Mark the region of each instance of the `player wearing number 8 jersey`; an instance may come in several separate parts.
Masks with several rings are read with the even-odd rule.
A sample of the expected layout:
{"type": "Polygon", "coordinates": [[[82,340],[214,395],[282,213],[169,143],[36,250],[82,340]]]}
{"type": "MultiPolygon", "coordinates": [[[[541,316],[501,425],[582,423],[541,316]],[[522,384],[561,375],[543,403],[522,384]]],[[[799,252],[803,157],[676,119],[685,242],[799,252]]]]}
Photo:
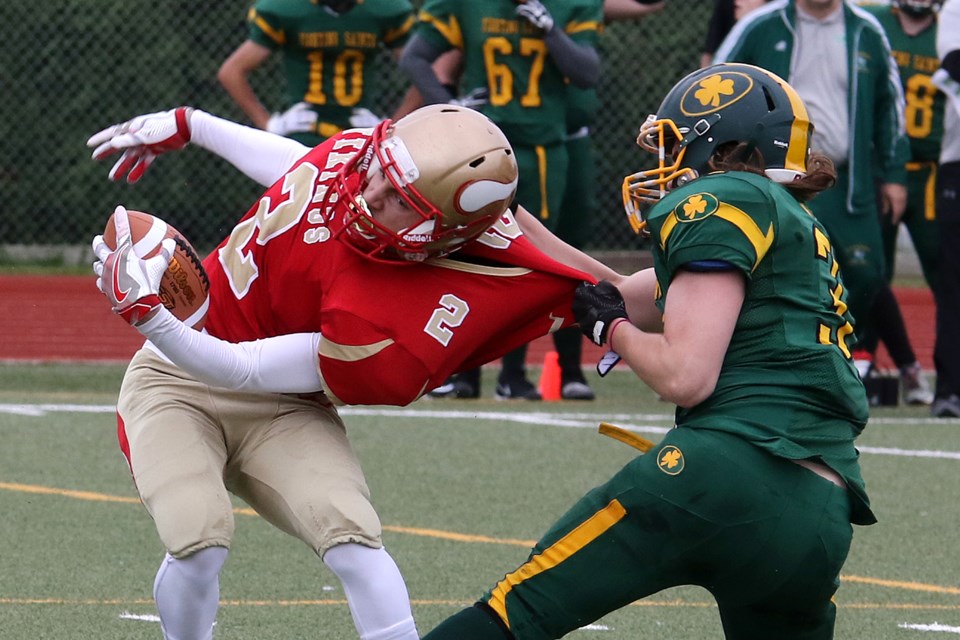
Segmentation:
{"type": "Polygon", "coordinates": [[[872,309],[877,335],[864,335],[864,347],[872,352],[877,347],[877,339],[882,340],[901,374],[903,397],[908,404],[931,404],[933,396],[914,353],[899,306],[889,286],[894,276],[897,238],[901,222],[908,231],[925,279],[932,289],[937,289],[939,237],[936,209],[936,178],[943,131],[945,96],[934,84],[931,77],[938,65],[936,50],[937,13],[942,3],[938,0],[896,0],[890,4],[865,4],[863,8],[876,17],[889,41],[894,60],[897,65],[905,97],[905,126],[910,152],[906,163],[907,191],[906,207],[901,217],[883,216],[881,220],[887,284],[878,294],[872,309]]]}
{"type": "Polygon", "coordinates": [[[867,422],[866,396],[848,350],[853,337],[845,291],[826,231],[802,203],[832,184],[836,175],[829,158],[807,153],[812,124],[795,91],[781,79],[751,65],[720,65],[695,72],[679,81],[640,130],[639,144],[659,158],[659,166],[627,177],[624,190],[632,225],[652,236],[654,266],[629,277],[579,286],[572,308],[587,337],[613,349],[654,392],[677,405],[676,426],[660,442],[575,503],[540,539],[523,565],[505,575],[474,607],[461,611],[427,634],[423,640],[542,640],[559,638],[629,603],[677,585],[701,585],[716,599],[725,637],[738,640],[826,640],[833,637],[836,608],[832,601],[852,538],[852,524],[874,523],[853,442],[867,422]]]}
{"type": "Polygon", "coordinates": [[[110,177],[138,178],[157,154],[193,143],[217,153],[269,188],[204,263],[210,280],[210,303],[204,333],[192,331],[154,300],[161,270],[131,251],[122,207],[117,210],[117,250],[94,238],[95,270],[106,284],[119,272],[128,286],[122,297],[109,286],[101,287],[119,313],[133,303],[151,307],[136,326],[150,341],[130,362],[118,400],[119,439],[142,499],[167,550],[153,590],[167,639],[210,639],[219,601],[218,576],[235,532],[229,493],[239,496],[272,524],[305,542],[340,579],[361,640],[414,640],[417,636],[403,579],[381,542],[381,526],[335,404],[406,405],[462,368],[476,366],[536,337],[572,323],[571,301],[575,286],[588,275],[541,254],[525,233],[544,248],[600,275],[612,271],[563,245],[525,211],[508,212],[518,181],[513,151],[500,130],[482,114],[458,106],[425,107],[397,121],[341,133],[314,148],[185,108],[141,116],[91,137],[95,159],[124,150],[110,177]]]}

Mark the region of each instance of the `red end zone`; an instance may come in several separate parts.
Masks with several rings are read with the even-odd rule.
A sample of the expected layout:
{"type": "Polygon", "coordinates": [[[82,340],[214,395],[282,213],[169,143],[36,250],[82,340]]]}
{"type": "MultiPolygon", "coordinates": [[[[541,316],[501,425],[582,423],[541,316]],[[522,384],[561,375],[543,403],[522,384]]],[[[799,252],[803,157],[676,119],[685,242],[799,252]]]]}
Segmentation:
{"type": "MultiPolygon", "coordinates": [[[[111,312],[103,295],[97,290],[94,276],[22,276],[6,275],[0,278],[0,360],[17,361],[85,361],[96,362],[128,360],[144,341],[140,334],[111,312]]],[[[899,301],[916,354],[924,369],[933,370],[932,352],[935,334],[935,309],[931,293],[927,288],[895,288],[895,294],[899,301]]],[[[528,352],[528,362],[532,365],[541,365],[546,352],[553,349],[552,340],[547,336],[532,342],[528,352]]],[[[602,353],[602,349],[584,341],[584,359],[585,366],[593,367],[602,353]]],[[[893,366],[882,348],[877,360],[881,368],[893,366]]]]}

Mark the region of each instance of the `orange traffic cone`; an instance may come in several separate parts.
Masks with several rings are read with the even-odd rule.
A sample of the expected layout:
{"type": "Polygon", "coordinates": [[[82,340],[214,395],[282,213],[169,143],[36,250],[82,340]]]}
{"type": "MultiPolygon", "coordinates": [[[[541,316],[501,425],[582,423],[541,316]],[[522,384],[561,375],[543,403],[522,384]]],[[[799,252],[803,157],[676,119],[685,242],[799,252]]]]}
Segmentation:
{"type": "Polygon", "coordinates": [[[558,354],[556,351],[550,351],[545,354],[539,385],[539,391],[544,401],[556,401],[561,400],[561,372],[558,354]]]}

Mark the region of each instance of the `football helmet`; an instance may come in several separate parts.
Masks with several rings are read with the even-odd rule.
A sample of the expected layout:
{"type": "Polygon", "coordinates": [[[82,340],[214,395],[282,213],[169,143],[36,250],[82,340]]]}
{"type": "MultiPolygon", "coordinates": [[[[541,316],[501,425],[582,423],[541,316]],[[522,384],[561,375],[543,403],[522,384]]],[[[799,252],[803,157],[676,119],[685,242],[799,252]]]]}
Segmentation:
{"type": "Polygon", "coordinates": [[[894,0],[895,6],[904,13],[914,17],[923,17],[939,11],[943,3],[943,0],[894,0]]]}
{"type": "Polygon", "coordinates": [[[637,142],[643,149],[657,155],[658,165],[655,169],[635,173],[624,178],[622,190],[625,207],[632,227],[637,234],[645,227],[644,210],[663,197],[666,192],[706,173],[712,156],[718,148],[728,143],[745,143],[745,156],[757,149],[763,156],[767,176],[776,182],[788,183],[806,175],[806,164],[813,127],[803,101],[787,82],[766,70],[748,64],[719,64],[693,72],[682,79],[666,95],[656,114],[650,115],[641,127],[637,142]]]}
{"type": "Polygon", "coordinates": [[[512,147],[500,129],[485,116],[469,108],[446,104],[423,107],[394,122],[386,121],[374,129],[368,151],[358,154],[359,163],[343,166],[334,185],[345,217],[337,236],[367,257],[389,261],[404,260],[416,262],[448,254],[483,233],[503,215],[515,196],[518,180],[518,168],[512,147]],[[418,214],[419,220],[402,231],[394,231],[379,223],[366,205],[362,194],[373,171],[381,171],[409,208],[418,214]]]}

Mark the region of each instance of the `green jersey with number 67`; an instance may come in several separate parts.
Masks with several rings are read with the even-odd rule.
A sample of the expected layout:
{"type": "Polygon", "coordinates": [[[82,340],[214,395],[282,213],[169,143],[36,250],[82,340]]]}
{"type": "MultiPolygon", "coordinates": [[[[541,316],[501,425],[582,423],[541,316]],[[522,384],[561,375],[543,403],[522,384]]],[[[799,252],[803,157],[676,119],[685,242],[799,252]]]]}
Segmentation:
{"type": "Polygon", "coordinates": [[[349,126],[349,118],[354,107],[373,107],[375,73],[372,68],[375,60],[384,48],[398,49],[405,44],[414,23],[413,8],[408,0],[365,0],[344,13],[336,16],[310,0],[258,0],[250,10],[248,17],[249,39],[265,47],[283,52],[283,65],[287,83],[285,108],[302,101],[310,103],[318,115],[320,134],[324,139],[349,126]]]}
{"type": "MultiPolygon", "coordinates": [[[[566,79],[550,58],[543,32],[515,13],[518,4],[512,0],[426,0],[419,15],[418,33],[433,46],[441,50],[461,49],[465,58],[462,82],[465,91],[485,86],[489,91],[489,102],[480,110],[501,127],[509,140],[515,144],[543,145],[562,141],[566,133],[566,79]]],[[[602,24],[602,5],[594,0],[542,0],[554,20],[555,28],[562,29],[575,42],[595,47],[602,24]]]]}
{"type": "MultiPolygon", "coordinates": [[[[663,310],[673,276],[682,268],[705,270],[732,267],[742,272],[747,282],[745,299],[714,393],[695,407],[676,409],[676,426],[732,432],[781,458],[820,460],[841,474],[855,497],[852,522],[873,521],[858,464],[854,438],[864,429],[869,413],[863,385],[851,360],[849,346],[853,340],[853,321],[846,306],[846,292],[824,227],[785,188],[764,177],[744,172],[710,174],[670,193],[652,208],[647,219],[654,244],[654,267],[658,282],[657,305],[663,310]]],[[[704,309],[704,322],[709,322],[709,309],[704,309]]]]}

